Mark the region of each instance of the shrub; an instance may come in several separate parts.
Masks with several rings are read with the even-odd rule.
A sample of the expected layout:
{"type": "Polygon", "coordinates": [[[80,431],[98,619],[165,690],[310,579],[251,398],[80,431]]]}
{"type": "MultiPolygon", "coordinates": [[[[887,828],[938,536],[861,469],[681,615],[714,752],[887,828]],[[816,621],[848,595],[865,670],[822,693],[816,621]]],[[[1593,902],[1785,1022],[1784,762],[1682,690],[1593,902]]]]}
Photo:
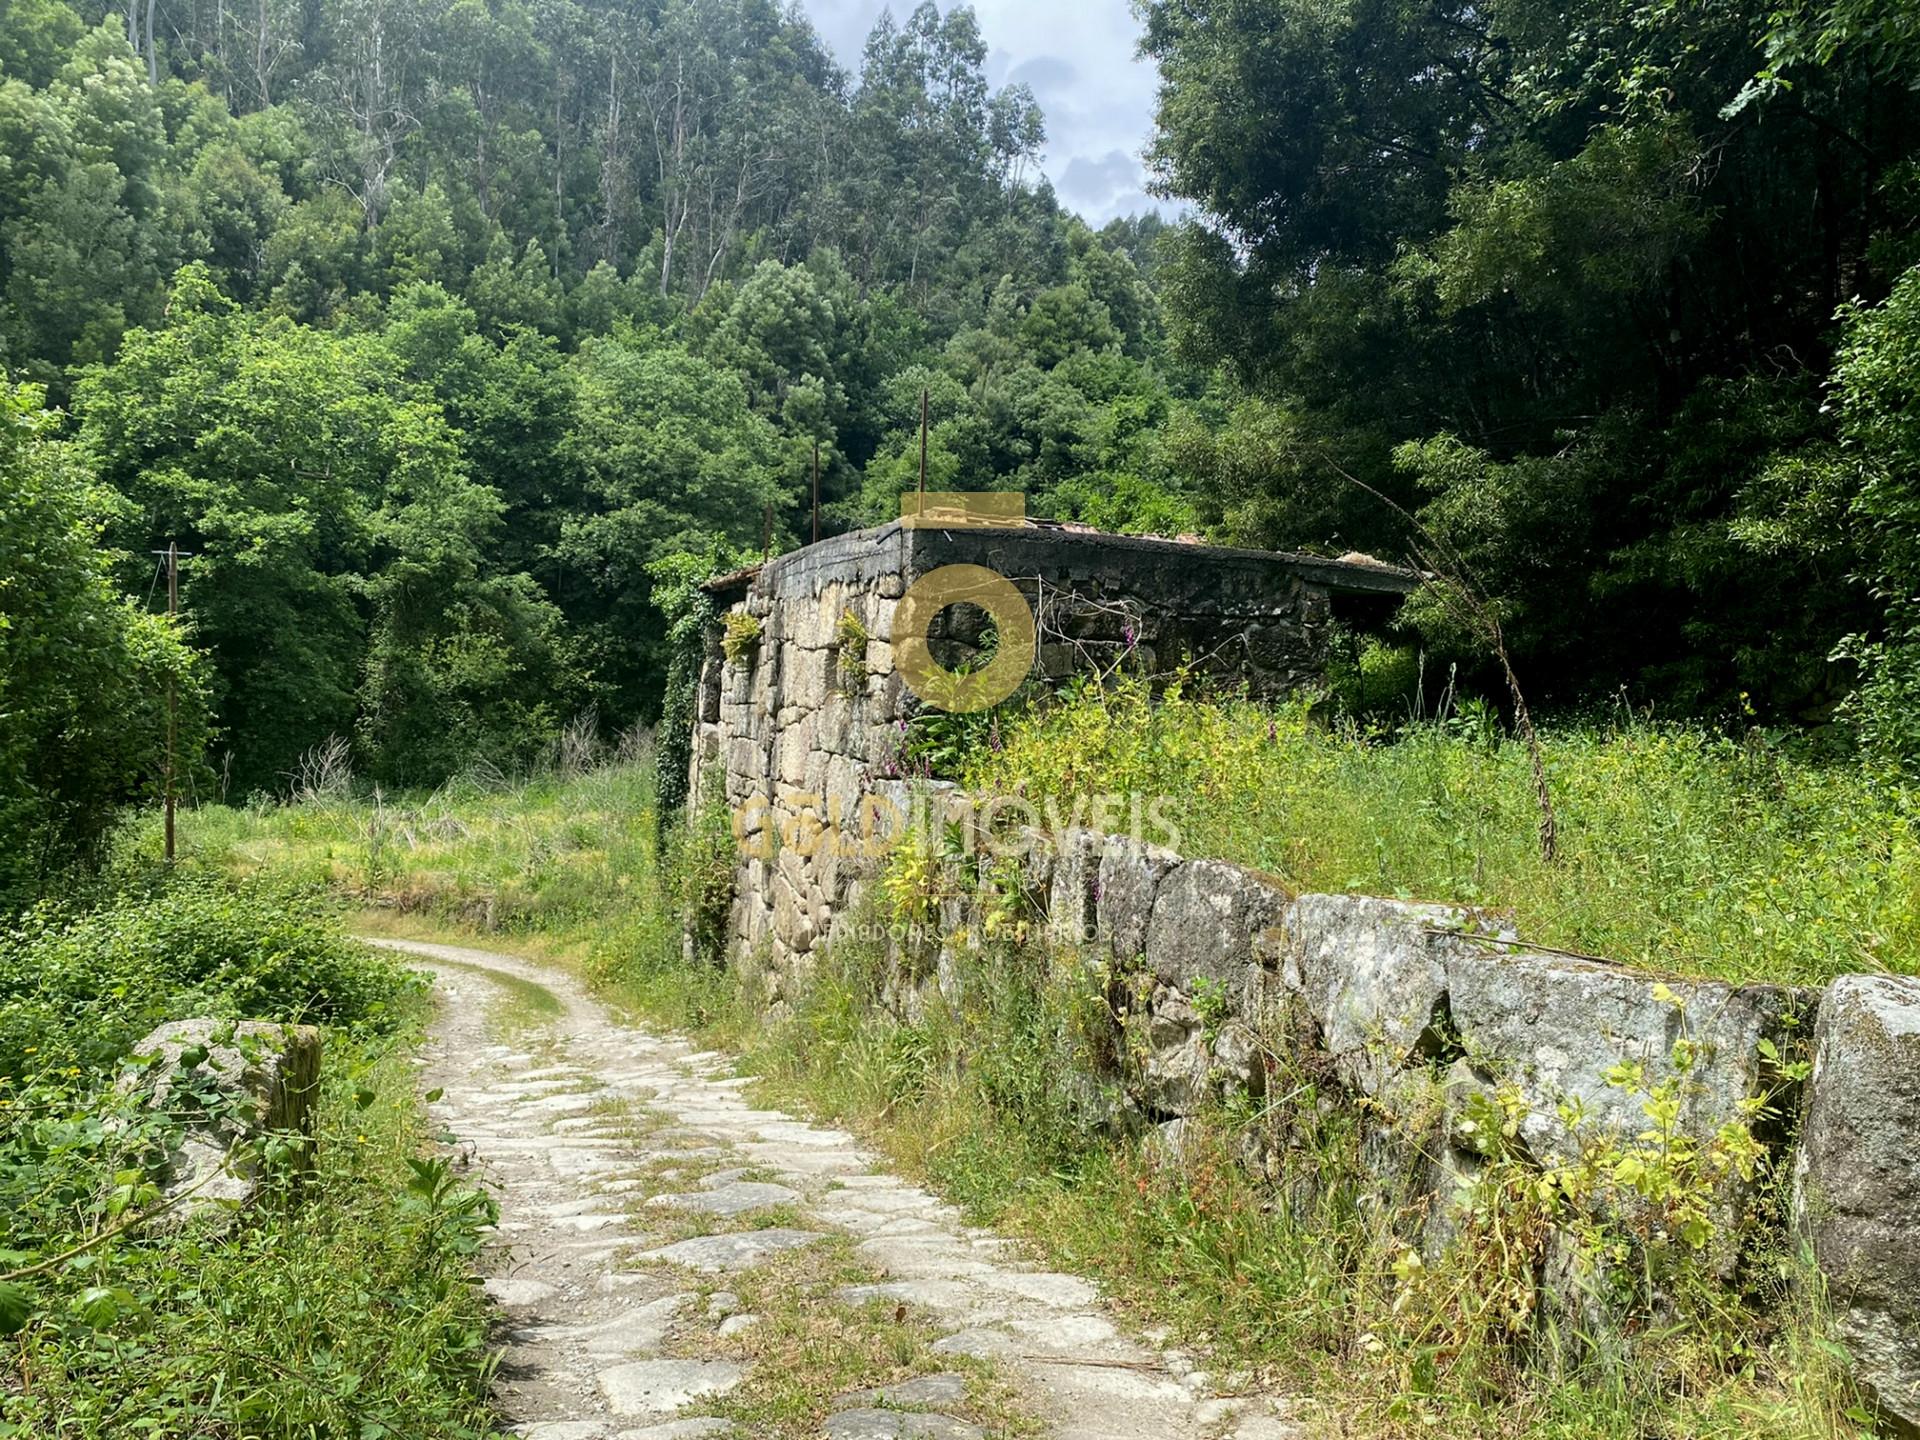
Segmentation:
{"type": "Polygon", "coordinates": [[[48,906],[29,912],[0,936],[0,1073],[17,1074],[74,1066],[90,1071],[108,1068],[151,1028],[165,1021],[194,1014],[383,1027],[414,984],[399,966],[335,932],[296,894],[262,885],[231,886],[213,877],[188,875],[79,916],[48,906]]]}
{"type": "Polygon", "coordinates": [[[112,554],[98,547],[88,478],[50,434],[57,417],[39,410],[39,392],[0,384],[0,549],[5,556],[0,585],[0,911],[35,899],[66,866],[95,861],[123,803],[150,790],[162,763],[165,691],[171,678],[179,702],[178,750],[189,766],[202,751],[207,715],[204,676],[198,659],[166,620],[146,613],[118,593],[111,574],[112,554]]]}

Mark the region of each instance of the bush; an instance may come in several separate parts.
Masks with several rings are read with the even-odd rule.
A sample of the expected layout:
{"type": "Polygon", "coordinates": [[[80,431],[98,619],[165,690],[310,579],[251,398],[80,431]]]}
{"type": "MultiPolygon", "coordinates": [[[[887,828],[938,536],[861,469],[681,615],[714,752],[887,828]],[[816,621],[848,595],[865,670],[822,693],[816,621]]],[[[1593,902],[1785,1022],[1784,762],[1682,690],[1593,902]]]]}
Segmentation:
{"type": "Polygon", "coordinates": [[[188,875],[77,916],[48,905],[28,912],[0,936],[0,1075],[74,1067],[91,1072],[109,1068],[154,1025],[196,1014],[382,1028],[394,1018],[396,1004],[415,984],[400,967],[335,932],[296,894],[262,885],[233,887],[213,877],[188,875]]]}
{"type": "Polygon", "coordinates": [[[0,1391],[0,1434],[197,1440],[213,1434],[287,1440],[324,1436],[492,1437],[486,1302],[473,1278],[473,1258],[497,1212],[486,1195],[453,1180],[446,1160],[420,1158],[426,1143],[407,1049],[393,1037],[334,1037],[322,1075],[311,1151],[255,1147],[266,1191],[240,1224],[149,1224],[160,1204],[159,1165],[179,1134],[176,1116],[136,1105],[106,1078],[46,1073],[19,1087],[0,1082],[0,1265],[0,1323],[8,1382],[0,1391]],[[287,1163],[293,1154],[312,1156],[310,1170],[287,1163]]]}

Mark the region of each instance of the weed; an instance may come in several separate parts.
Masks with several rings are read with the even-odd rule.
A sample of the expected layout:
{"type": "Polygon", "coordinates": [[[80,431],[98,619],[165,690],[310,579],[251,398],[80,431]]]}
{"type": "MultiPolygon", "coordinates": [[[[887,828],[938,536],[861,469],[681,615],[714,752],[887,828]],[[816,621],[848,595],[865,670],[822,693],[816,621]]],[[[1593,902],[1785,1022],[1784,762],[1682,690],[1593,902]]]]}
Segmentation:
{"type": "Polygon", "coordinates": [[[857,694],[863,688],[868,675],[867,652],[870,636],[865,624],[855,612],[847,609],[840,618],[835,629],[837,670],[841,689],[850,694],[857,694]]]}
{"type": "Polygon", "coordinates": [[[727,613],[723,622],[722,650],[729,663],[738,664],[756,649],[762,636],[762,625],[759,618],[742,609],[734,609],[727,613]]]}
{"type": "Polygon", "coordinates": [[[1676,974],[1814,984],[1865,968],[1920,973],[1920,842],[1911,795],[1850,767],[1797,760],[1757,733],[1741,741],[1623,711],[1608,724],[1568,725],[1543,734],[1558,823],[1557,863],[1542,862],[1526,747],[1501,736],[1492,715],[1450,714],[1390,730],[1328,729],[1305,706],[1197,699],[1177,686],[1158,696],[1126,679],[1006,716],[997,746],[966,745],[960,777],[979,794],[1007,793],[1064,811],[1086,794],[1136,793],[1163,798],[1184,854],[1233,860],[1281,876],[1295,891],[1354,891],[1510,908],[1527,938],[1676,974]]]}

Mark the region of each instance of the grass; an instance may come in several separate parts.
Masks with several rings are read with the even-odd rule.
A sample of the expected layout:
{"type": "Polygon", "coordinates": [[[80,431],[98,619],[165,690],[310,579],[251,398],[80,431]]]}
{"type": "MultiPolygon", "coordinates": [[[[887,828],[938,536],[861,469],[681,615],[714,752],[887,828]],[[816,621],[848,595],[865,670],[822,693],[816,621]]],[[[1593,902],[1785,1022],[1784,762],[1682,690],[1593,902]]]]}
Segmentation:
{"type": "MultiPolygon", "coordinates": [[[[1084,693],[1003,723],[995,744],[976,747],[965,780],[978,791],[1016,795],[1061,819],[1099,793],[1157,799],[1183,854],[1229,859],[1271,872],[1299,891],[1353,891],[1487,906],[1512,912],[1525,938],[1674,974],[1816,985],[1853,970],[1920,973],[1920,843],[1914,795],[1851,766],[1800,761],[1758,733],[1742,741],[1623,713],[1613,723],[1562,726],[1544,737],[1561,838],[1558,863],[1541,861],[1525,753],[1480,711],[1411,726],[1390,737],[1321,725],[1300,708],[1162,697],[1126,685],[1084,693]]],[[[510,786],[461,784],[395,802],[339,801],[249,810],[202,807],[182,821],[188,849],[228,867],[319,883],[405,916],[544,941],[553,955],[621,979],[649,1011],[685,1024],[709,1024],[730,1002],[723,985],[695,993],[676,963],[680,915],[661,878],[683,858],[660,850],[648,765],[640,762],[510,786]],[[646,965],[661,983],[644,996],[646,965]]]]}
{"type": "Polygon", "coordinates": [[[493,987],[493,998],[487,1007],[489,1023],[505,1038],[519,1037],[547,1026],[565,1013],[565,1006],[551,990],[532,981],[460,962],[442,958],[437,963],[483,979],[493,987]]]}
{"type": "Polygon", "coordinates": [[[1005,722],[994,745],[974,748],[963,778],[977,792],[1014,795],[1063,817],[1098,793],[1157,798],[1183,854],[1232,860],[1274,873],[1297,891],[1359,892],[1488,906],[1513,912],[1525,938],[1659,970],[1731,980],[1818,984],[1853,970],[1920,973],[1920,843],[1914,794],[1848,764],[1805,762],[1757,730],[1741,740],[1623,712],[1610,722],[1563,725],[1544,734],[1548,773],[1559,822],[1559,860],[1543,863],[1525,751],[1481,708],[1379,734],[1319,723],[1303,708],[1199,700],[1176,692],[1155,704],[1140,685],[1090,689],[1005,722]]]}
{"type": "Polygon", "coordinates": [[[384,1039],[331,1039],[317,1107],[316,1169],[294,1205],[266,1207],[226,1234],[193,1227],[106,1245],[41,1282],[40,1313],[6,1345],[7,1393],[0,1401],[0,1435],[194,1440],[210,1435],[257,1437],[341,1435],[480,1440],[496,1434],[488,1398],[487,1307],[471,1275],[485,1203],[438,1173],[429,1186],[413,1164],[429,1149],[407,1047],[421,1016],[419,1002],[398,1033],[384,1039]]]}
{"type": "MultiPolygon", "coordinates": [[[[1055,1263],[1097,1276],[1123,1309],[1214,1352],[1212,1368],[1335,1399],[1309,1410],[1317,1431],[1365,1438],[1435,1433],[1591,1440],[1837,1440],[1869,1433],[1795,1257],[1781,1244],[1752,1256],[1743,1294],[1719,1296],[1713,1317],[1647,1319],[1632,1350],[1585,1343],[1578,1324],[1536,1308],[1530,1285],[1544,1254],[1520,1245],[1502,1259],[1481,1246],[1413,1278],[1403,1273],[1408,1199],[1368,1162],[1364,1127],[1339,1097],[1304,1075],[1261,1113],[1225,1107],[1191,1127],[1180,1164],[1126,1126],[1106,979],[1077,955],[1004,947],[976,955],[960,998],[907,1023],[881,1005],[890,957],[841,944],[817,959],[806,994],[777,1022],[758,1013],[732,974],[682,958],[682,899],[707,887],[715,838],[692,829],[658,848],[644,768],[500,791],[187,817],[188,842],[227,866],[324,878],[353,903],[380,905],[386,925],[487,933],[497,946],[583,967],[609,999],[743,1053],[765,1096],[849,1126],[983,1221],[1024,1234],[1055,1263]],[[1518,1287],[1528,1308],[1517,1332],[1485,1301],[1518,1287]]],[[[1413,728],[1393,741],[1320,728],[1301,712],[1172,698],[1157,709],[1125,689],[1076,699],[1005,725],[968,779],[1064,809],[1093,789],[1166,796],[1186,854],[1218,854],[1272,870],[1302,888],[1370,890],[1509,907],[1530,938],[1674,971],[1808,982],[1859,967],[1915,970],[1915,854],[1905,793],[1849,770],[1801,763],[1760,739],[1744,743],[1634,719],[1549,733],[1548,756],[1563,829],[1560,865],[1539,862],[1523,755],[1475,716],[1413,728]]],[[[746,1395],[772,1434],[818,1417],[811,1400],[746,1395]]]]}
{"type": "MultiPolygon", "coordinates": [[[[803,1249],[787,1252],[725,1280],[737,1313],[757,1315],[757,1323],[726,1338],[706,1326],[681,1338],[678,1349],[690,1358],[738,1360],[751,1366],[742,1386],[704,1407],[711,1413],[734,1420],[743,1433],[763,1440],[800,1440],[817,1435],[836,1398],[856,1390],[899,1384],[920,1375],[948,1371],[964,1373],[969,1383],[965,1402],[941,1410],[977,1425],[999,1440],[1018,1440],[1041,1433],[1011,1387],[998,1378],[991,1363],[970,1357],[941,1355],[930,1349],[941,1333],[925,1316],[887,1299],[852,1303],[838,1298],[842,1288],[876,1284],[885,1278],[856,1259],[850,1237],[832,1236],[803,1249]]],[[[710,1284],[702,1288],[703,1303],[714,1293],[710,1284]]]]}

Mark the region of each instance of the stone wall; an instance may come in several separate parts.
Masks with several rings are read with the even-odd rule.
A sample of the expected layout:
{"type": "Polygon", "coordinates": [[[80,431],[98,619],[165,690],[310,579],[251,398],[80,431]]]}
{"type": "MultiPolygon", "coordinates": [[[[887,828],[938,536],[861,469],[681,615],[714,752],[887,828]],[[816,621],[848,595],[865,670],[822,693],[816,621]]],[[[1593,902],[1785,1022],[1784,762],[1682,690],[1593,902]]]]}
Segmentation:
{"type": "MultiPolygon", "coordinates": [[[[922,978],[890,1001],[906,1015],[957,984],[959,954],[1006,921],[1009,865],[1013,907],[1053,941],[1132,979],[1126,1052],[1145,1057],[1127,1081],[1127,1113],[1177,1141],[1187,1119],[1235,1093],[1264,1096],[1282,1074],[1327,1073],[1369,1119],[1371,1153],[1425,1194],[1427,1221],[1418,1241],[1431,1262],[1457,1233],[1468,1186],[1494,1158],[1478,1126],[1510,1096],[1517,1131],[1502,1152],[1544,1170],[1637,1148],[1653,1092],[1670,1085],[1680,1105],[1675,1131],[1709,1150],[1721,1134],[1752,1134],[1759,1164],[1747,1175],[1732,1167],[1711,1184],[1708,1269],[1737,1284],[1745,1246],[1780,1223],[1773,1182],[1790,1176],[1792,1224],[1825,1273],[1837,1332],[1891,1434],[1920,1437],[1920,979],[1851,975],[1822,990],[1681,979],[1525,945],[1496,913],[1360,895],[1294,894],[1272,876],[1217,860],[1185,857],[1124,834],[1019,830],[1011,847],[1003,826],[1000,849],[946,859],[936,922],[925,935],[891,933],[897,973],[922,978]],[[1639,1067],[1637,1084],[1610,1083],[1619,1066],[1639,1067]],[[1752,1112],[1764,1096],[1771,1119],[1752,1112]]],[[[895,780],[873,786],[882,813],[932,834],[986,824],[988,809],[950,786],[895,780]]],[[[1595,1281],[1564,1264],[1541,1278],[1552,1304],[1590,1320],[1595,1281]]],[[[1636,1204],[1626,1189],[1607,1203],[1636,1204]]]]}
{"type": "MultiPolygon", "coordinates": [[[[1330,622],[1343,612],[1363,619],[1395,604],[1411,577],[1389,567],[1029,526],[990,528],[909,528],[896,523],[825,540],[713,585],[723,618],[711,630],[700,687],[690,786],[694,806],[717,799],[742,820],[744,847],[731,926],[736,946],[769,952],[776,986],[842,913],[861,868],[830,852],[805,857],[768,841],[768,833],[842,828],[874,781],[897,777],[903,727],[920,706],[894,666],[891,623],[900,597],[918,577],[952,565],[982,566],[1010,580],[1036,613],[1036,675],[1051,681],[1123,666],[1151,675],[1182,668],[1243,683],[1258,695],[1278,695],[1317,687],[1324,673],[1330,622]],[[760,624],[757,644],[731,661],[721,647],[727,611],[745,612],[760,624]]],[[[943,612],[928,635],[935,660],[954,668],[978,652],[978,617],[958,607],[943,612]]]]}
{"type": "MultiPolygon", "coordinates": [[[[1502,1144],[1545,1166],[1569,1162],[1598,1135],[1630,1140],[1645,1129],[1647,1092],[1670,1084],[1684,1133],[1703,1141],[1749,1121],[1754,1097],[1770,1096],[1782,1119],[1755,1127],[1766,1173],[1793,1175],[1794,1220],[1828,1276],[1838,1325],[1865,1387],[1899,1434],[1920,1435],[1920,980],[1856,975],[1819,991],[1674,979],[1521,944],[1499,918],[1461,907],[1341,895],[1294,895],[1269,875],[1154,847],[1135,835],[1021,830],[1016,903],[1029,923],[1126,973],[1138,992],[1128,1022],[1144,1061],[1129,1078],[1131,1115],[1176,1135],[1185,1119],[1228,1090],[1262,1092],[1278,1058],[1320,1067],[1370,1116],[1378,1149],[1431,1195],[1423,1244],[1433,1251],[1455,1234],[1454,1198],[1490,1161],[1484,1116],[1511,1101],[1515,1134],[1502,1144]],[[1637,1084],[1608,1083],[1617,1066],[1637,1067],[1637,1084]]],[[[812,546],[719,586],[720,599],[761,622],[757,647],[731,662],[711,636],[694,747],[693,804],[722,799],[740,822],[730,944],[778,1007],[803,983],[810,954],[850,912],[902,820],[978,827],[981,814],[951,787],[901,777],[897,746],[916,705],[895,671],[890,643],[893,606],[916,577],[946,563],[986,564],[1015,580],[1040,615],[1040,671],[1051,677],[1110,666],[1132,652],[1148,670],[1195,660],[1271,694],[1311,684],[1321,671],[1327,622],[1341,604],[1365,604],[1405,586],[1363,566],[1040,531],[909,531],[892,525],[812,546]]],[[[931,994],[962,969],[952,961],[1008,898],[978,884],[985,862],[943,889],[933,939],[934,963],[909,967],[931,994]]],[[[1732,1278],[1744,1233],[1773,1222],[1757,1184],[1733,1166],[1714,1186],[1715,1264],[1732,1278]]],[[[939,634],[950,665],[972,640],[963,620],[939,634]]]]}

